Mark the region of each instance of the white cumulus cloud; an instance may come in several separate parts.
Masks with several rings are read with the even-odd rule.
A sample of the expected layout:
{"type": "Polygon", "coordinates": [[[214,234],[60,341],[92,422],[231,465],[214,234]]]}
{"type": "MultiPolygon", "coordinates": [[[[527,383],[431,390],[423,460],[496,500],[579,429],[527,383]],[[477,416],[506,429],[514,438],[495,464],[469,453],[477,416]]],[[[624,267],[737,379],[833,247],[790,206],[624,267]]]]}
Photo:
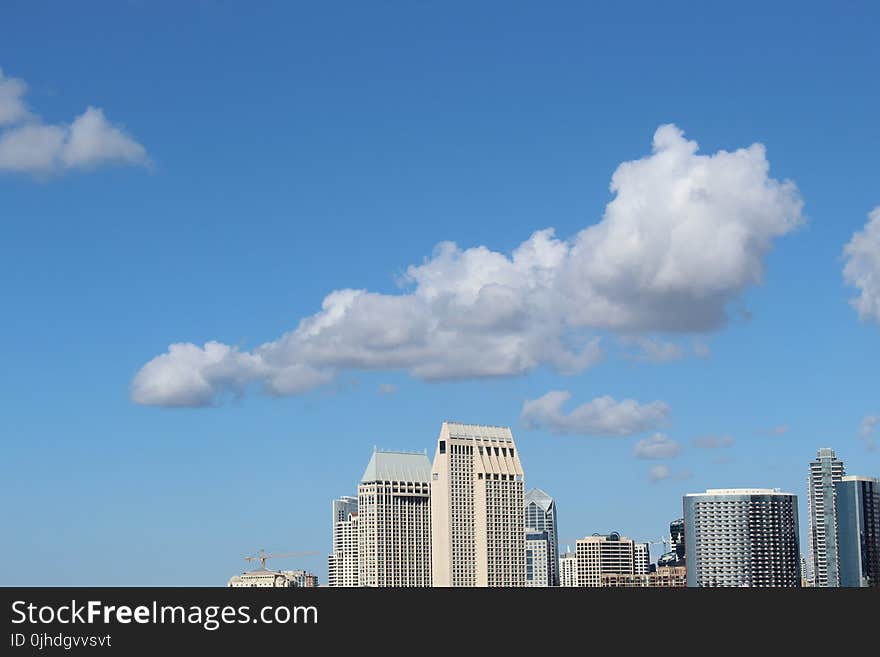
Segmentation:
{"type": "MultiPolygon", "coordinates": [[[[705,333],[725,326],[728,305],[763,278],[764,258],[775,240],[802,222],[800,197],[794,183],[772,179],[763,144],[705,155],[672,124],[657,128],[650,155],[620,165],[611,177],[612,198],[600,220],[568,240],[559,239],[551,228],[537,231],[508,255],[482,246],[464,249],[449,241],[439,244],[430,258],[406,270],[401,294],[381,294],[359,289],[335,290],[325,297],[321,310],[275,341],[262,344],[247,354],[260,367],[244,366],[237,377],[219,377],[202,369],[208,358],[178,359],[171,350],[147,363],[133,380],[131,394],[135,402],[171,406],[195,397],[210,404],[230,390],[236,391],[245,379],[278,394],[305,390],[346,370],[401,370],[427,381],[523,374],[544,365],[566,374],[581,372],[603,357],[598,334],[605,331],[633,337],[649,333],[705,333]],[[186,381],[197,384],[197,395],[187,389],[186,381]]],[[[207,350],[207,346],[189,345],[191,350],[207,350]]]]}
{"type": "Polygon", "coordinates": [[[633,452],[636,458],[643,459],[662,459],[676,457],[681,451],[681,445],[661,432],[656,434],[638,441],[635,446],[633,452]]]}
{"type": "Polygon", "coordinates": [[[2,68],[0,68],[0,125],[15,123],[28,118],[29,113],[24,102],[24,96],[27,90],[27,86],[24,81],[17,79],[4,76],[2,68]]]}
{"type": "Polygon", "coordinates": [[[862,319],[874,321],[880,323],[880,205],[869,213],[869,219],[863,230],[854,234],[844,250],[846,261],[844,268],[844,279],[850,285],[859,289],[860,295],[851,301],[862,319]]]}
{"type": "Polygon", "coordinates": [[[630,398],[619,402],[609,396],[599,397],[576,407],[566,414],[562,408],[572,395],[567,391],[551,391],[536,399],[527,401],[523,405],[520,419],[528,428],[545,428],[556,434],[568,434],[602,436],[627,436],[658,428],[666,421],[670,411],[669,406],[662,401],[654,401],[644,405],[630,398]]]}
{"type": "Polygon", "coordinates": [[[90,106],[69,124],[45,124],[28,110],[24,100],[27,87],[22,80],[5,77],[0,69],[0,171],[20,172],[38,175],[47,175],[73,169],[86,169],[108,164],[146,165],[149,161],[145,148],[120,127],[110,123],[101,109],[90,106]]]}

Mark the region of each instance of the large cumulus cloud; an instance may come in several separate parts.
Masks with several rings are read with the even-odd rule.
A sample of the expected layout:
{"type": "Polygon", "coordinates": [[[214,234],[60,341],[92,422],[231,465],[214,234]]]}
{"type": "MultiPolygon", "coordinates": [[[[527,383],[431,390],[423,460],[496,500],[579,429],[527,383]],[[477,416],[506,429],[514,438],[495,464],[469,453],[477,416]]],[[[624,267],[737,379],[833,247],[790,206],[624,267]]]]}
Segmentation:
{"type": "Polygon", "coordinates": [[[706,333],[725,326],[728,305],[764,276],[764,259],[775,239],[791,231],[802,221],[800,195],[792,182],[771,179],[764,146],[756,143],[746,148],[705,155],[674,124],[658,127],[649,156],[620,164],[610,180],[613,197],[600,220],[568,240],[558,238],[550,228],[536,231],[509,255],[482,246],[464,249],[449,241],[439,244],[430,258],[407,269],[401,294],[379,294],[360,289],[336,290],[325,297],[321,310],[278,339],[246,352],[211,341],[204,345],[176,344],[144,365],[131,383],[131,396],[137,403],[167,406],[212,404],[228,393],[238,394],[253,382],[272,395],[296,394],[328,382],[343,370],[402,370],[424,380],[518,375],[545,365],[564,373],[580,372],[602,358],[598,334],[609,332],[629,337],[654,333],[706,333]]]}

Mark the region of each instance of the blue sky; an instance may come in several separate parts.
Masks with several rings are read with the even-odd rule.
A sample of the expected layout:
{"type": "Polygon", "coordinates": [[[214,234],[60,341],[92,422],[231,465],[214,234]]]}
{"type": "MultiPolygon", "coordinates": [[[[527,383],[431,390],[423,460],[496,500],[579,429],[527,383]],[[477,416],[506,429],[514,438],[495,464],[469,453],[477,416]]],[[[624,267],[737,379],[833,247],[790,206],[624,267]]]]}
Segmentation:
{"type": "MultiPolygon", "coordinates": [[[[833,446],[852,474],[880,475],[870,418],[879,415],[880,309],[880,219],[868,230],[869,213],[880,204],[877,7],[872,3],[738,3],[735,9],[688,3],[619,3],[598,8],[576,3],[335,3],[320,7],[283,3],[25,3],[5,5],[0,23],[0,284],[3,300],[0,436],[3,539],[0,543],[0,583],[7,585],[221,585],[257,550],[317,550],[321,555],[274,565],[309,567],[325,580],[331,498],[353,493],[374,446],[431,452],[443,419],[512,426],[530,485],[558,498],[562,544],[594,532],[616,531],[655,541],[680,514],[682,493],[727,485],[783,487],[800,495],[802,535],[806,527],[806,469],[818,446],[833,446]],[[565,284],[531,287],[527,303],[554,302],[503,324],[527,349],[495,373],[478,356],[505,349],[469,327],[456,329],[448,352],[436,333],[419,334],[421,322],[481,316],[422,301],[427,286],[402,279],[412,264],[452,286],[465,258],[509,258],[535,231],[552,227],[567,264],[548,270],[570,274],[565,284]],[[662,238],[680,216],[653,203],[696,174],[707,176],[711,199],[684,208],[708,234],[675,239],[662,271],[650,269],[656,238],[640,246],[633,267],[610,236],[592,250],[577,240],[588,226],[656,227],[662,238]],[[293,335],[293,347],[275,342],[320,311],[328,293],[348,289],[369,290],[383,307],[350,312],[331,338],[351,356],[317,355],[326,343],[293,335]],[[191,343],[198,361],[208,340],[227,346],[219,370],[167,359],[147,370],[174,343],[191,343]],[[373,344],[396,339],[398,301],[427,350],[373,344]],[[566,404],[523,417],[523,406],[555,390],[570,393],[566,404]],[[681,155],[685,172],[667,170],[664,147],[652,153],[655,130],[667,124],[668,152],[681,155]],[[642,162],[617,197],[608,185],[623,162],[642,162]],[[664,459],[636,458],[637,443],[659,433],[664,459]],[[767,151],[735,159],[742,171],[719,155],[758,143],[767,151]],[[745,230],[741,250],[716,237],[724,226],[745,230]],[[434,245],[452,241],[462,250],[443,268],[434,245]],[[595,338],[603,355],[573,365],[579,349],[595,338]],[[728,320],[706,324],[698,318],[721,303],[728,320]],[[609,396],[612,414],[592,406],[571,416],[573,408],[609,396]],[[676,277],[672,298],[652,286],[665,275],[676,277]],[[714,256],[729,277],[711,285],[714,256]],[[661,304],[638,321],[642,298],[661,304]],[[643,276],[637,290],[627,276],[635,269],[643,276]],[[572,351],[546,352],[555,339],[572,351]],[[639,343],[667,358],[655,363],[639,343]],[[843,253],[858,232],[854,256],[843,253]]],[[[516,270],[508,301],[531,279],[516,270]]]]}

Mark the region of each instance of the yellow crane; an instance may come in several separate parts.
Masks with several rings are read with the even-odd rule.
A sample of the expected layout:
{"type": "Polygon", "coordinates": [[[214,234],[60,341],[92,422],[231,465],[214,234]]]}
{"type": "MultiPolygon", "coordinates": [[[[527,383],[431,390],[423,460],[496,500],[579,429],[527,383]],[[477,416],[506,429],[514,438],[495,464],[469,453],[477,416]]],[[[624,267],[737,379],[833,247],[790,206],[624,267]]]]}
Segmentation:
{"type": "Polygon", "coordinates": [[[266,561],[271,558],[291,558],[317,555],[320,553],[313,551],[305,551],[275,554],[268,554],[261,548],[258,555],[248,555],[243,558],[249,563],[253,561],[260,561],[262,570],[266,568],[266,561]]]}

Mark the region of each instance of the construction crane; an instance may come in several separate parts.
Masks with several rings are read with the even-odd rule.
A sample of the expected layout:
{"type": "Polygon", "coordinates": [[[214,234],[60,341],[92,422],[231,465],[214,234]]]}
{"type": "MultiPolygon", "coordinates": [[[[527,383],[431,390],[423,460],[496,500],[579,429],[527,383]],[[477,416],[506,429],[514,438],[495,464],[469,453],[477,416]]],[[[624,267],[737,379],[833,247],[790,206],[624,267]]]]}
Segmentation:
{"type": "Polygon", "coordinates": [[[649,541],[649,545],[654,545],[659,544],[663,545],[663,552],[664,554],[668,552],[668,547],[670,542],[668,537],[662,537],[655,541],[649,541]]]}
{"type": "Polygon", "coordinates": [[[317,555],[320,553],[313,551],[305,551],[276,554],[268,554],[261,548],[258,555],[250,555],[243,557],[248,563],[259,560],[262,569],[266,569],[266,561],[271,558],[291,558],[317,555]]]}

